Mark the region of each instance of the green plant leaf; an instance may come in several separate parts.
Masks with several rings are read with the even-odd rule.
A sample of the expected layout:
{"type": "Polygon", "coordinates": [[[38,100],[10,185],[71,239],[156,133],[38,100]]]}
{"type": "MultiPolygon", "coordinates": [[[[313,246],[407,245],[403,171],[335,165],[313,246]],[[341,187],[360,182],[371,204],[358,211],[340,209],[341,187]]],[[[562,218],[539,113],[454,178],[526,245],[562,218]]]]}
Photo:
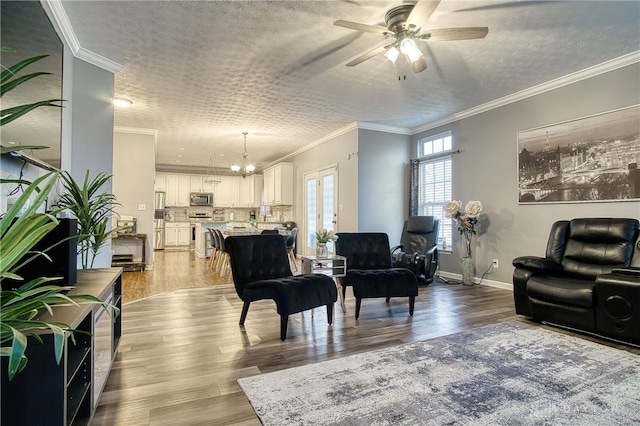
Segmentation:
{"type": "Polygon", "coordinates": [[[14,77],[17,73],[26,67],[50,55],[41,55],[27,58],[10,67],[6,69],[0,73],[0,84],[5,84],[9,80],[14,77]]]}
{"type": "Polygon", "coordinates": [[[50,99],[52,100],[41,101],[33,103],[5,109],[0,112],[0,126],[6,125],[20,117],[35,109],[43,106],[58,107],[63,107],[53,102],[61,102],[64,100],[58,99],[50,99]]]}

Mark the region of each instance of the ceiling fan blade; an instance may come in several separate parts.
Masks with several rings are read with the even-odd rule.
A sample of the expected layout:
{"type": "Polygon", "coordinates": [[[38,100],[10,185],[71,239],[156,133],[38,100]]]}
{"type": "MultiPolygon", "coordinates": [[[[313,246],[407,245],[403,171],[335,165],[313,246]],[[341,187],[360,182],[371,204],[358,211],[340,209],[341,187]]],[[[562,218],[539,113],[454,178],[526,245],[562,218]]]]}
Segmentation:
{"type": "Polygon", "coordinates": [[[350,21],[340,20],[334,21],[334,25],[358,31],[371,33],[382,34],[386,35],[387,34],[392,34],[386,27],[369,25],[350,21]]]}
{"type": "Polygon", "coordinates": [[[448,28],[428,30],[422,33],[415,36],[421,40],[440,41],[467,40],[470,39],[480,39],[485,37],[488,33],[488,27],[463,27],[461,28],[448,28]]]}
{"type": "Polygon", "coordinates": [[[405,58],[410,66],[414,73],[417,74],[427,69],[427,64],[424,58],[425,57],[422,57],[414,62],[411,62],[407,55],[405,55],[405,58]]]}
{"type": "Polygon", "coordinates": [[[439,4],[441,0],[420,0],[414,7],[408,17],[406,22],[409,26],[413,25],[416,29],[422,27],[433,13],[439,4]]]}
{"type": "Polygon", "coordinates": [[[381,45],[377,45],[368,51],[359,56],[345,65],[349,67],[352,67],[361,63],[379,54],[384,52],[391,46],[395,43],[395,40],[390,42],[387,40],[381,45]]]}

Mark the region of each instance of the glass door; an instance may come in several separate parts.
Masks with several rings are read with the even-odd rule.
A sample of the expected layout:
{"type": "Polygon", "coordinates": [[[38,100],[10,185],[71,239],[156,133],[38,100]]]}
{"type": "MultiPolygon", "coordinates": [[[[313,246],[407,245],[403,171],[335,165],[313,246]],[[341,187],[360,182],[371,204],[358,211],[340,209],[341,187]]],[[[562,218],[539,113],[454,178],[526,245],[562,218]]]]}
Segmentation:
{"type": "MultiPolygon", "coordinates": [[[[338,218],[337,211],[338,196],[337,191],[338,175],[337,166],[333,166],[314,172],[304,173],[305,224],[304,229],[305,254],[310,255],[315,254],[316,241],[315,238],[315,232],[324,229],[332,230],[338,233],[338,218]]],[[[330,254],[335,252],[332,242],[328,242],[327,247],[330,254]]]]}

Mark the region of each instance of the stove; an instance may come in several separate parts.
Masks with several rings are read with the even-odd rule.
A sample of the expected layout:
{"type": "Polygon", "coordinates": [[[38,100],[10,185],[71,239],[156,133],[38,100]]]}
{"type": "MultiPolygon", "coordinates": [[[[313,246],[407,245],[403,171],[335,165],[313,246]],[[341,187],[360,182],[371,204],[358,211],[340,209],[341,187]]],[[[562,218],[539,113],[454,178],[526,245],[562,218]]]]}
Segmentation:
{"type": "Polygon", "coordinates": [[[196,222],[211,221],[213,217],[211,213],[191,213],[189,216],[189,220],[192,222],[196,222]]]}

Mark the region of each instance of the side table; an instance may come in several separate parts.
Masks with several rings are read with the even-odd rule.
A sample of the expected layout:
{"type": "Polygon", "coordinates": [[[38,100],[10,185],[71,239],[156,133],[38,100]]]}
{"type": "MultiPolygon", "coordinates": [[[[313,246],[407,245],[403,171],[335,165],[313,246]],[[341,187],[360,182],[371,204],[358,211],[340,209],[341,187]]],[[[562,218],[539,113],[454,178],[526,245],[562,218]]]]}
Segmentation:
{"type": "Polygon", "coordinates": [[[134,272],[138,267],[142,271],[144,271],[146,267],[146,243],[147,235],[143,233],[118,233],[111,237],[116,245],[118,241],[127,240],[131,240],[135,241],[141,245],[141,260],[134,259],[133,255],[118,255],[116,254],[112,255],[111,267],[116,267],[131,268],[134,272]]]}
{"type": "Polygon", "coordinates": [[[342,286],[339,278],[346,275],[347,260],[346,257],[338,255],[329,255],[322,257],[320,257],[313,255],[301,257],[302,266],[301,269],[302,274],[324,274],[333,278],[336,283],[338,294],[340,298],[340,302],[343,312],[346,312],[344,298],[342,290],[342,286]]]}

